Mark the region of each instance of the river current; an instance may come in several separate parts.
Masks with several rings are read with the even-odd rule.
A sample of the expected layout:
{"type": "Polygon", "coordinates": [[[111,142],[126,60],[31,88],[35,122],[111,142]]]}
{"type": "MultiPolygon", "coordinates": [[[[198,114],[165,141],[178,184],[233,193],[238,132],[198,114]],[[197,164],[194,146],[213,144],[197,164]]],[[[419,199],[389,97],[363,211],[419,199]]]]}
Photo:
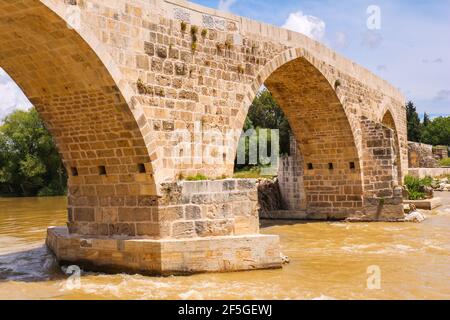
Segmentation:
{"type": "Polygon", "coordinates": [[[268,270],[219,274],[206,274],[183,277],[148,277],[122,274],[111,275],[83,272],[79,282],[71,282],[44,245],[47,226],[63,226],[66,221],[66,198],[30,198],[16,199],[0,198],[0,299],[241,299],[450,299],[450,195],[442,194],[444,206],[428,214],[428,219],[423,223],[361,223],[262,221],[262,232],[266,234],[276,234],[280,236],[283,254],[289,257],[290,262],[281,270],[268,270]]]}

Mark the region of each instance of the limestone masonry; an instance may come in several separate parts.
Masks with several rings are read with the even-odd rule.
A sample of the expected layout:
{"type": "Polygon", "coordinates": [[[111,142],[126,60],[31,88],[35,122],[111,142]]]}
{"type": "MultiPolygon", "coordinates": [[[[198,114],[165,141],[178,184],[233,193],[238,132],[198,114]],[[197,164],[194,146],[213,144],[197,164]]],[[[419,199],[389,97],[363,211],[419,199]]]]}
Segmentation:
{"type": "Polygon", "coordinates": [[[62,262],[83,264],[93,269],[128,270],[146,273],[172,273],[243,270],[281,266],[278,237],[259,235],[258,207],[255,181],[224,179],[232,176],[239,135],[220,140],[197,132],[212,131],[222,133],[242,130],[248,109],[261,85],[265,84],[284,111],[292,127],[301,157],[302,183],[301,208],[307,214],[326,219],[394,220],[404,216],[398,187],[408,168],[406,117],[403,97],[397,89],[368,71],[317,42],[297,33],[178,0],[113,0],[0,0],[0,64],[18,84],[37,109],[53,136],[69,174],[68,228],[49,228],[48,244],[62,262]],[[202,174],[215,181],[184,183],[182,177],[202,174]],[[192,141],[178,135],[181,130],[193,137],[192,141]],[[206,154],[211,161],[203,161],[197,156],[206,154]]]}

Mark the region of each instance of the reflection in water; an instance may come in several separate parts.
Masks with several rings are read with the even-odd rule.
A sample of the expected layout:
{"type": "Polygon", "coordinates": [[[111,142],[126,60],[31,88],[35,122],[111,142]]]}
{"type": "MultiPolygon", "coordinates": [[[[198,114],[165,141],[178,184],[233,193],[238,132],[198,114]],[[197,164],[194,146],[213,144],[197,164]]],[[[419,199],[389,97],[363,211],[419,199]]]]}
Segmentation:
{"type": "Polygon", "coordinates": [[[283,269],[221,274],[207,274],[184,277],[146,277],[138,275],[106,275],[83,272],[80,289],[69,290],[66,286],[66,277],[43,244],[47,227],[53,225],[64,225],[66,221],[66,200],[62,198],[41,198],[37,199],[0,199],[0,299],[334,299],[450,299],[450,201],[423,224],[397,223],[307,223],[263,222],[263,232],[269,234],[280,234],[284,254],[290,257],[290,264],[283,269]],[[381,290],[367,290],[368,266],[378,266],[381,270],[381,290]]]}

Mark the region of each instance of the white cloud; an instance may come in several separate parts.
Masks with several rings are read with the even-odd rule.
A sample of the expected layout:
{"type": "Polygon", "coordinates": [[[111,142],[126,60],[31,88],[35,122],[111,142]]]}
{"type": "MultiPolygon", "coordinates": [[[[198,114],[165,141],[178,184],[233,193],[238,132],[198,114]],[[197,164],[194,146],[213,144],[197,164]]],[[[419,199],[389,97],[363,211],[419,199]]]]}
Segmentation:
{"type": "Polygon", "coordinates": [[[230,7],[234,4],[235,4],[237,0],[220,0],[219,2],[218,9],[221,11],[229,12],[230,11],[230,7]]]}
{"type": "Polygon", "coordinates": [[[31,107],[31,104],[23,93],[13,80],[8,76],[4,70],[0,68],[0,121],[6,116],[16,109],[20,109],[25,110],[31,107]]]}
{"type": "Polygon", "coordinates": [[[301,33],[307,36],[316,40],[322,40],[325,35],[326,25],[324,21],[314,16],[308,15],[304,15],[302,11],[298,11],[290,14],[285,23],[282,27],[293,31],[301,33]]]}

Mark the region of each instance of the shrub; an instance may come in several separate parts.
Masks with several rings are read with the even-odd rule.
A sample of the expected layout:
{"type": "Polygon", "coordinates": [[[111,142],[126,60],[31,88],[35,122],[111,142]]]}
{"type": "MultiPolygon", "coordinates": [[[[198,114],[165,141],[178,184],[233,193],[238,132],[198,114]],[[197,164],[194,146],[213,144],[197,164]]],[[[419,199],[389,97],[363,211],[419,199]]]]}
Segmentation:
{"type": "Polygon", "coordinates": [[[425,193],[421,192],[412,191],[408,192],[409,201],[410,200],[421,200],[425,198],[425,193]]]}
{"type": "Polygon", "coordinates": [[[183,21],[180,23],[181,32],[182,30],[183,34],[186,30],[187,28],[187,23],[183,21]]]}
{"type": "Polygon", "coordinates": [[[422,179],[413,176],[407,175],[405,179],[404,183],[408,192],[408,196],[410,200],[420,200],[425,198],[424,187],[430,187],[434,180],[430,177],[426,177],[422,179]]]}

